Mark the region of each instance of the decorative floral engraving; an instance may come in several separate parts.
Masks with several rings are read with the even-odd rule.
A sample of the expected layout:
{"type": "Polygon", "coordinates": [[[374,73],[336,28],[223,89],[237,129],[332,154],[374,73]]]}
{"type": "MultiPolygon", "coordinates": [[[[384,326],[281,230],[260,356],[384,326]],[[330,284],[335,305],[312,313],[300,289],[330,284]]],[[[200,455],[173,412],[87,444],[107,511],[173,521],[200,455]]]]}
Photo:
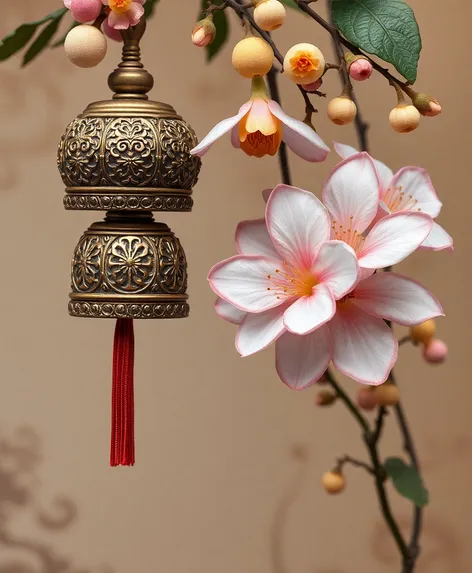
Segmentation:
{"type": "Polygon", "coordinates": [[[159,187],[171,188],[190,189],[196,184],[201,166],[201,161],[199,157],[190,155],[190,150],[197,145],[198,141],[195,134],[188,124],[182,120],[172,119],[163,119],[158,122],[159,143],[161,150],[161,163],[155,184],[159,187]]]}
{"type": "Polygon", "coordinates": [[[148,240],[144,237],[130,236],[126,236],[117,238],[109,245],[105,259],[105,272],[107,280],[112,289],[118,292],[131,293],[139,292],[147,289],[152,282],[156,272],[156,256],[152,247],[148,240]]]}
{"type": "Polygon", "coordinates": [[[95,290],[99,285],[101,281],[101,262],[102,246],[98,238],[94,237],[91,238],[83,237],[76,248],[72,265],[72,275],[73,287],[80,291],[87,292],[95,290]]]}
{"type": "Polygon", "coordinates": [[[146,195],[95,195],[72,193],[74,194],[67,194],[64,198],[64,207],[68,210],[141,210],[164,211],[182,211],[187,212],[192,210],[193,204],[193,199],[189,195],[181,196],[168,196],[161,194],[156,195],[152,194],[146,195]]]}
{"type": "Polygon", "coordinates": [[[169,293],[181,293],[185,292],[187,284],[187,264],[185,254],[178,240],[174,238],[164,238],[160,240],[159,247],[160,283],[162,290],[169,293]]]}
{"type": "Polygon", "coordinates": [[[148,185],[152,179],[157,167],[156,136],[151,124],[148,120],[140,118],[120,118],[111,122],[105,134],[104,170],[106,178],[113,184],[121,186],[140,187],[148,185]]]}
{"type": "Polygon", "coordinates": [[[103,121],[99,118],[84,118],[75,120],[70,125],[66,133],[64,142],[60,145],[58,159],[61,164],[60,171],[66,186],[93,186],[98,184],[101,176],[100,171],[100,152],[101,138],[103,130],[103,121]]]}
{"type": "Polygon", "coordinates": [[[186,318],[189,314],[189,306],[186,302],[150,304],[124,303],[92,303],[71,301],[69,304],[69,314],[73,316],[96,318],[123,318],[146,319],[159,319],[186,318]]]}

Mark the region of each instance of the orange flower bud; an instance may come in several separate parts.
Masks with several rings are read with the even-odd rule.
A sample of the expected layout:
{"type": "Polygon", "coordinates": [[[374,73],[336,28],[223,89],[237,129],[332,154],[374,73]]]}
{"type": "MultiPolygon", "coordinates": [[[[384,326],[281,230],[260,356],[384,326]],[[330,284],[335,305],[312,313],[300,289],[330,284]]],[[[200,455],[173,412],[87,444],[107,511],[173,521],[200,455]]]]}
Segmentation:
{"type": "Polygon", "coordinates": [[[375,387],[374,392],[375,399],[378,405],[383,406],[392,406],[398,404],[400,397],[400,393],[398,387],[394,384],[390,382],[387,382],[379,386],[375,387]]]}
{"type": "Polygon", "coordinates": [[[337,494],[341,492],[345,489],[346,483],[345,479],[342,473],[333,471],[324,474],[322,478],[322,482],[323,486],[327,493],[332,494],[337,494]]]}
{"type": "Polygon", "coordinates": [[[302,85],[310,84],[320,78],[324,73],[326,64],[325,59],[321,51],[314,45],[307,43],[301,43],[292,47],[287,53],[284,59],[284,74],[297,84],[302,85]]]}
{"type": "Polygon", "coordinates": [[[250,36],[240,41],[235,47],[232,54],[232,64],[236,71],[244,77],[249,79],[266,75],[270,70],[273,64],[274,54],[270,45],[262,38],[250,36]]]}
{"type": "Polygon", "coordinates": [[[329,390],[322,390],[316,395],[315,400],[315,404],[318,406],[323,407],[332,405],[337,399],[337,394],[334,393],[329,390]]]}
{"type": "Polygon", "coordinates": [[[419,125],[421,116],[419,112],[414,105],[402,103],[400,104],[391,111],[389,116],[389,120],[393,130],[399,133],[408,133],[416,129],[419,125]]]}
{"type": "Polygon", "coordinates": [[[357,108],[355,103],[347,96],[341,96],[336,98],[335,98],[329,102],[327,112],[330,120],[337,125],[346,125],[352,122],[355,118],[357,114],[357,108]]]}
{"type": "Polygon", "coordinates": [[[411,327],[410,332],[410,336],[413,341],[418,343],[427,344],[432,340],[436,332],[436,323],[434,319],[430,319],[418,325],[411,327]]]}
{"type": "Polygon", "coordinates": [[[254,9],[254,19],[257,25],[264,30],[269,32],[280,28],[284,23],[286,15],[286,11],[284,5],[278,0],[258,0],[254,9]]]}

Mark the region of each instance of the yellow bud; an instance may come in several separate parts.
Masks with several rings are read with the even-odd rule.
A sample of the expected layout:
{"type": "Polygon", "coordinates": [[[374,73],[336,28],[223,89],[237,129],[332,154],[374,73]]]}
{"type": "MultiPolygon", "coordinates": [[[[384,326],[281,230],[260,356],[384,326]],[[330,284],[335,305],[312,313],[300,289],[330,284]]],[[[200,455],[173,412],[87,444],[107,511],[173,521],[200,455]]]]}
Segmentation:
{"type": "Polygon", "coordinates": [[[430,319],[423,323],[415,326],[410,329],[410,335],[411,339],[415,342],[427,344],[432,340],[436,332],[436,323],[434,319],[430,319]]]}
{"type": "Polygon", "coordinates": [[[259,0],[255,6],[253,15],[256,23],[259,27],[266,31],[272,31],[281,27],[284,23],[286,15],[286,11],[284,5],[278,0],[259,0]]]}
{"type": "Polygon", "coordinates": [[[383,406],[392,406],[398,404],[400,397],[400,393],[398,387],[390,382],[387,382],[379,386],[374,389],[374,393],[375,399],[378,405],[383,406]]]}
{"type": "Polygon", "coordinates": [[[301,43],[292,47],[285,56],[283,65],[284,69],[284,74],[297,84],[302,85],[311,84],[320,78],[324,73],[326,64],[325,59],[321,51],[314,45],[307,43],[301,43]]]}
{"type": "Polygon", "coordinates": [[[404,103],[399,105],[390,112],[389,119],[392,129],[399,133],[408,133],[416,129],[420,123],[421,115],[414,105],[404,103]]]}
{"type": "Polygon", "coordinates": [[[337,125],[346,125],[352,122],[355,118],[357,114],[357,108],[355,103],[347,96],[341,96],[335,98],[329,102],[327,110],[328,116],[331,121],[337,125]]]}
{"type": "Polygon", "coordinates": [[[341,492],[345,489],[346,483],[345,479],[342,473],[333,471],[324,474],[322,478],[322,482],[323,486],[327,493],[332,494],[337,494],[341,492]]]}
{"type": "Polygon", "coordinates": [[[232,64],[236,71],[244,77],[249,79],[266,75],[270,70],[273,64],[274,54],[272,48],[266,41],[261,38],[251,36],[240,41],[235,47],[232,54],[232,64]]]}
{"type": "Polygon", "coordinates": [[[96,66],[104,59],[107,52],[107,41],[103,33],[93,25],[79,25],[71,30],[67,35],[64,44],[65,53],[68,59],[74,64],[79,67],[86,68],[90,68],[96,66]]]}
{"type": "Polygon", "coordinates": [[[333,404],[337,399],[337,394],[334,393],[329,390],[322,390],[316,395],[315,400],[316,405],[322,407],[329,406],[333,404]]]}

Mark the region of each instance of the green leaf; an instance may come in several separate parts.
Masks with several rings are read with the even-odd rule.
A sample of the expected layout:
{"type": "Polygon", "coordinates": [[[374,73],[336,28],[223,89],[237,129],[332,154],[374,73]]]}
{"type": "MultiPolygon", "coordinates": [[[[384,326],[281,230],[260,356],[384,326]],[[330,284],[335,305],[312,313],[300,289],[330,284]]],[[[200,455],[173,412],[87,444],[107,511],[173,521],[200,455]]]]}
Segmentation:
{"type": "Polygon", "coordinates": [[[57,31],[62,18],[63,14],[61,16],[53,20],[47,25],[43,29],[36,39],[31,45],[25,55],[23,59],[22,66],[24,67],[36,57],[42,51],[46,48],[53,37],[57,31]]]}
{"type": "Polygon", "coordinates": [[[39,20],[22,24],[14,31],[3,38],[0,42],[0,61],[6,60],[24,47],[34,35],[39,26],[49,21],[60,20],[68,10],[64,7],[57,10],[51,13],[39,20]]]}
{"type": "MultiPolygon", "coordinates": [[[[229,35],[229,22],[225,11],[221,10],[213,12],[213,21],[217,30],[215,39],[210,45],[205,48],[206,50],[207,61],[209,62],[217,55],[228,39],[229,35]]],[[[202,0],[202,8],[207,5],[206,0],[202,0]]],[[[217,5],[222,2],[216,2],[217,5]]]]}
{"type": "Polygon", "coordinates": [[[294,0],[280,0],[283,4],[290,8],[300,10],[300,9],[294,0]]]}
{"type": "Polygon", "coordinates": [[[332,4],[333,16],[335,24],[347,39],[361,49],[390,63],[411,83],[416,82],[418,62],[422,46],[419,29],[412,9],[402,0],[333,0],[332,4]]]}
{"type": "Polygon", "coordinates": [[[159,0],[147,0],[147,1],[144,5],[144,17],[147,19],[151,18],[154,14],[154,11],[156,7],[159,2],[159,0]]]}
{"type": "Polygon", "coordinates": [[[388,458],[385,462],[384,467],[393,484],[400,495],[412,501],[418,507],[423,507],[429,503],[429,494],[423,483],[421,478],[417,471],[411,466],[407,465],[401,458],[388,458]]]}
{"type": "Polygon", "coordinates": [[[65,42],[65,40],[69,32],[76,27],[82,24],[76,21],[73,21],[68,31],[57,41],[50,46],[52,48],[56,48],[62,46],[65,42]]]}

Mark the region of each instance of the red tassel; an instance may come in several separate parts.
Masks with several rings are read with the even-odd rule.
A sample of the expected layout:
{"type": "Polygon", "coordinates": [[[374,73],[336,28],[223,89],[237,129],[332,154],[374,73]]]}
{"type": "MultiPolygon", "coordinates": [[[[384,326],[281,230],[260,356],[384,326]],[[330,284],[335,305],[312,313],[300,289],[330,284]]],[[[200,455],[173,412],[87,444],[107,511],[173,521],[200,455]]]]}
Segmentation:
{"type": "Polygon", "coordinates": [[[134,419],[134,382],[133,378],[134,364],[134,335],[132,319],[118,319],[116,323],[113,354],[113,377],[112,400],[112,424],[110,462],[110,466],[132,466],[135,462],[134,419]]]}

